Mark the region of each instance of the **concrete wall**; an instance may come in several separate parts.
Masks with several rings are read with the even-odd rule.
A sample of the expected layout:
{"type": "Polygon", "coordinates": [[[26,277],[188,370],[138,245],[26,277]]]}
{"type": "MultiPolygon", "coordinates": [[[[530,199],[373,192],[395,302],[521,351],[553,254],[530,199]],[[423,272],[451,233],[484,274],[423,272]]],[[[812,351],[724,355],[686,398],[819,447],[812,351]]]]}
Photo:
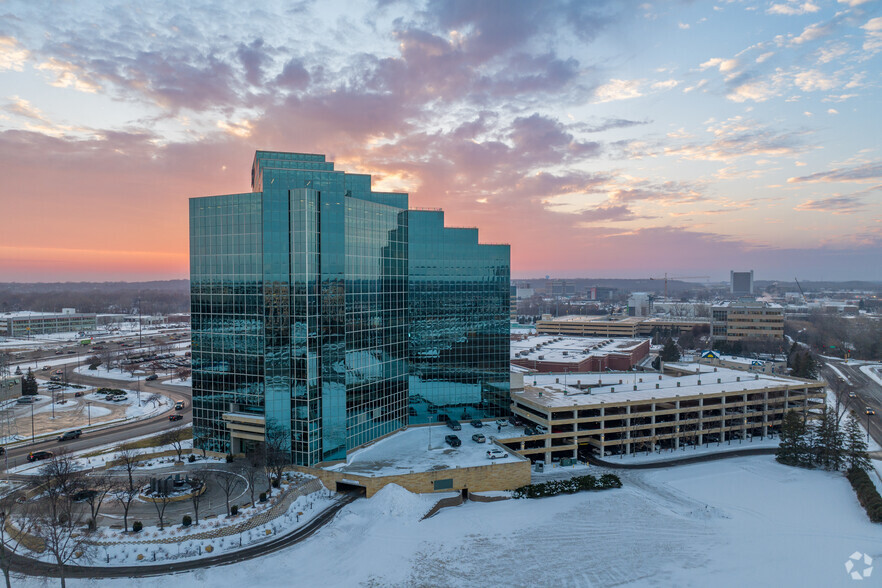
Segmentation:
{"type": "Polygon", "coordinates": [[[434,493],[434,481],[439,480],[451,479],[453,483],[452,488],[445,488],[437,492],[459,491],[467,488],[471,492],[502,490],[511,490],[529,484],[531,480],[530,462],[510,455],[509,458],[492,462],[485,466],[461,468],[378,477],[363,476],[345,472],[330,471],[318,468],[309,468],[301,466],[291,466],[291,470],[306,473],[318,477],[328,489],[335,490],[337,481],[363,486],[366,490],[366,494],[369,498],[387,484],[395,483],[414,493],[434,493]]]}

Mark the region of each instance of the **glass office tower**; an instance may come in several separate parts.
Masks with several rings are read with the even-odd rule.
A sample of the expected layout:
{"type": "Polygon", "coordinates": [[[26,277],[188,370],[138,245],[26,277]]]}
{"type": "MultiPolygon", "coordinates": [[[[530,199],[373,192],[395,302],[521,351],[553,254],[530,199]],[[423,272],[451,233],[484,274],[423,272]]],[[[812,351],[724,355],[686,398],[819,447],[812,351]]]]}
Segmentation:
{"type": "Polygon", "coordinates": [[[408,211],[408,195],[370,191],[370,176],[340,172],[321,155],[258,151],[252,167],[252,193],[196,198],[190,200],[194,439],[197,447],[220,452],[245,452],[258,448],[267,426],[291,439],[291,461],[305,465],[344,459],[346,451],[398,429],[410,422],[425,422],[448,416],[493,416],[507,411],[508,352],[507,287],[509,277],[509,246],[477,245],[477,229],[445,229],[441,212],[408,211]],[[500,296],[497,283],[507,286],[500,296]]]}

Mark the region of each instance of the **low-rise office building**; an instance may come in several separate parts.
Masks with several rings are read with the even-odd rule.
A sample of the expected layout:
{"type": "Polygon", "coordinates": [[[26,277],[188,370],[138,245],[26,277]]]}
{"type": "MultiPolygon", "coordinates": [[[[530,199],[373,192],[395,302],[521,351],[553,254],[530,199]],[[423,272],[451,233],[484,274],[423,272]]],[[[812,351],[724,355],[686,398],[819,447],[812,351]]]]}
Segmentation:
{"type": "Polygon", "coordinates": [[[92,331],[96,329],[96,313],[78,313],[72,308],[64,308],[61,313],[37,312],[30,311],[10,312],[0,314],[0,334],[9,337],[28,337],[28,336],[71,332],[75,333],[92,331]]]}
{"type": "Polygon", "coordinates": [[[560,317],[552,317],[548,315],[543,315],[542,319],[536,322],[536,329],[539,334],[580,336],[581,337],[625,337],[632,338],[651,335],[655,332],[668,332],[675,334],[691,330],[697,326],[702,327],[710,324],[710,320],[703,318],[649,317],[604,315],[600,316],[590,316],[572,315],[560,317]]]}
{"type": "Polygon", "coordinates": [[[629,370],[649,355],[650,339],[619,339],[576,337],[560,337],[545,335],[513,338],[510,348],[512,364],[539,372],[598,372],[612,370],[618,371],[629,370]]]}
{"type": "Polygon", "coordinates": [[[760,301],[743,300],[735,302],[725,302],[713,305],[712,309],[711,332],[712,339],[716,341],[738,341],[746,339],[764,338],[779,339],[784,340],[784,310],[782,305],[760,301]]]}
{"type": "Polygon", "coordinates": [[[778,434],[785,412],[796,411],[811,419],[820,416],[825,408],[825,390],[822,382],[693,364],[674,364],[680,377],[651,373],[625,373],[552,375],[526,374],[523,391],[512,392],[512,412],[525,421],[541,427],[538,434],[511,436],[501,441],[510,448],[528,457],[549,462],[556,458],[572,458],[591,454],[601,457],[615,454],[679,448],[685,445],[697,445],[778,434]]]}

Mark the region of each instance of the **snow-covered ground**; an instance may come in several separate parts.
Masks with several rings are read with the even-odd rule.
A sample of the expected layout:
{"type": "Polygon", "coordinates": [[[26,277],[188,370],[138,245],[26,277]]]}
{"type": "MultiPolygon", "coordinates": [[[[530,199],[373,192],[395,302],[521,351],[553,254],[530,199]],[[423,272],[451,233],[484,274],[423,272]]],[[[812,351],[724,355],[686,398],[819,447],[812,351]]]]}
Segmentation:
{"type": "Polygon", "coordinates": [[[193,378],[189,377],[184,380],[181,380],[176,377],[173,378],[162,382],[162,383],[170,385],[186,387],[192,387],[192,379],[193,378]]]}
{"type": "Polygon", "coordinates": [[[658,452],[639,452],[628,455],[620,455],[606,456],[603,460],[614,463],[632,464],[683,459],[704,455],[759,448],[777,448],[780,443],[780,439],[776,437],[767,437],[763,439],[755,436],[752,440],[747,440],[704,444],[699,446],[686,446],[676,450],[665,450],[658,452]]]}
{"type": "Polygon", "coordinates": [[[109,369],[102,367],[92,370],[87,366],[82,366],[74,370],[79,374],[93,377],[117,380],[132,381],[143,380],[147,372],[139,369],[134,371],[134,374],[117,368],[109,369]]]}
{"type": "MultiPolygon", "coordinates": [[[[426,500],[389,484],[371,500],[359,500],[339,513],[332,522],[306,541],[278,553],[247,562],[175,575],[175,584],[215,586],[255,585],[284,586],[296,578],[298,585],[311,586],[690,586],[853,586],[843,564],[855,551],[882,558],[882,525],[870,523],[843,475],[782,466],[770,456],[755,456],[658,470],[617,472],[625,482],[622,489],[529,500],[474,503],[442,510],[433,518],[418,522],[426,500]]],[[[166,587],[170,577],[98,581],[68,580],[71,586],[166,587]]],[[[28,586],[42,585],[38,579],[29,579],[28,586]]]]}
{"type": "Polygon", "coordinates": [[[849,378],[839,369],[835,365],[831,363],[827,363],[826,366],[836,373],[846,384],[850,385],[852,384],[849,378]]]}
{"type": "Polygon", "coordinates": [[[509,452],[506,458],[492,460],[486,457],[487,450],[497,446],[489,442],[490,427],[475,428],[463,422],[461,431],[454,431],[445,425],[437,426],[414,427],[396,433],[364,448],[358,450],[347,456],[347,461],[326,469],[370,476],[382,476],[416,472],[431,471],[454,467],[490,466],[497,462],[508,462],[521,458],[509,452]],[[453,448],[444,441],[446,435],[457,435],[461,441],[461,446],[453,448]],[[472,440],[472,434],[481,433],[489,440],[484,443],[478,443],[472,440]]]}
{"type": "Polygon", "coordinates": [[[880,376],[880,372],[882,372],[882,364],[869,365],[864,365],[860,367],[860,370],[882,387],[882,376],[880,376]]]}

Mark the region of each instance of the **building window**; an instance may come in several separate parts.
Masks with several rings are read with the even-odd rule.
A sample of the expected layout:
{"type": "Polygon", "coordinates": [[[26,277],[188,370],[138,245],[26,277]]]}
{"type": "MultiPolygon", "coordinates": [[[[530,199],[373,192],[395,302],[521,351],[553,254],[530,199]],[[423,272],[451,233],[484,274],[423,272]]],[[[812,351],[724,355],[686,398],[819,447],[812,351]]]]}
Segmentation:
{"type": "Polygon", "coordinates": [[[453,479],[443,479],[439,480],[435,480],[433,483],[435,491],[442,490],[448,490],[453,488],[453,479]]]}

